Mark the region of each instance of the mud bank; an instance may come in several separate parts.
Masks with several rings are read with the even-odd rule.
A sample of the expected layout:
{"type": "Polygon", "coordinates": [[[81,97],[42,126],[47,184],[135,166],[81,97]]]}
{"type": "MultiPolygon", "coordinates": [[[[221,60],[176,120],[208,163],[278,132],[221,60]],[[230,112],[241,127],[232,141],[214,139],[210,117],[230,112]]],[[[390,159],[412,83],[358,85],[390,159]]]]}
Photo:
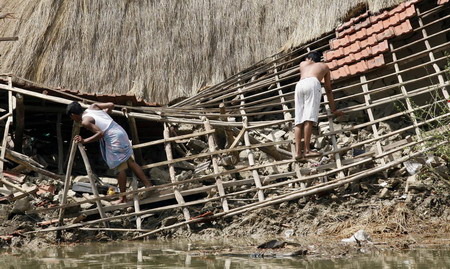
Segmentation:
{"type": "MultiPolygon", "coordinates": [[[[429,177],[412,182],[402,178],[394,178],[385,179],[380,176],[357,183],[345,186],[341,189],[256,210],[244,214],[222,219],[215,219],[196,223],[176,229],[163,231],[151,238],[162,240],[217,241],[228,241],[224,245],[213,249],[193,249],[192,251],[202,253],[214,253],[224,255],[259,255],[263,257],[277,256],[305,255],[312,258],[337,257],[344,257],[389,249],[403,249],[423,247],[431,244],[450,245],[450,198],[448,185],[436,178],[429,177]],[[278,240],[282,247],[261,249],[256,247],[270,240],[278,240]],[[344,243],[342,239],[350,239],[359,230],[365,230],[367,238],[344,243]],[[408,183],[408,193],[404,192],[408,183]]],[[[36,249],[58,244],[80,244],[90,242],[107,242],[125,240],[130,240],[138,234],[134,232],[124,232],[69,230],[63,232],[63,240],[57,243],[56,232],[40,233],[27,233],[36,229],[41,217],[37,214],[10,214],[9,218],[2,219],[0,230],[0,250],[10,252],[36,249]]],[[[182,214],[178,209],[147,217],[143,224],[145,229],[154,229],[183,218],[182,214]]],[[[130,219],[110,222],[111,227],[134,228],[134,222],[130,219]]],[[[220,203],[208,203],[202,208],[198,208],[199,212],[220,210],[220,203]]],[[[1,204],[0,209],[6,212],[11,205],[1,204]]],[[[284,190],[280,189],[269,195],[277,195],[284,190]]],[[[241,199],[253,199],[249,197],[241,199]]]]}

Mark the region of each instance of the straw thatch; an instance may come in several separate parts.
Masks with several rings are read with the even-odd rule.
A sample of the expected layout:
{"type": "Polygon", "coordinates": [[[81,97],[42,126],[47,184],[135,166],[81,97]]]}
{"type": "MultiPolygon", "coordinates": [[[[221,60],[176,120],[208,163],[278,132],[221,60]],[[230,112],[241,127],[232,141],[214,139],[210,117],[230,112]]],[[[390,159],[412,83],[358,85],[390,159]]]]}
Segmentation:
{"type": "MultiPolygon", "coordinates": [[[[239,0],[183,1],[173,0],[143,1],[121,0],[71,1],[49,0],[1,0],[0,12],[13,12],[18,19],[0,20],[0,36],[19,36],[19,42],[0,42],[0,72],[9,72],[44,84],[100,93],[124,93],[131,92],[150,101],[165,103],[175,98],[194,94],[199,88],[208,84],[214,84],[278,51],[282,48],[288,49],[315,38],[337,26],[348,11],[363,0],[306,1],[270,0],[247,1],[239,0]]],[[[372,11],[396,4],[402,0],[372,0],[367,2],[372,11]]]]}

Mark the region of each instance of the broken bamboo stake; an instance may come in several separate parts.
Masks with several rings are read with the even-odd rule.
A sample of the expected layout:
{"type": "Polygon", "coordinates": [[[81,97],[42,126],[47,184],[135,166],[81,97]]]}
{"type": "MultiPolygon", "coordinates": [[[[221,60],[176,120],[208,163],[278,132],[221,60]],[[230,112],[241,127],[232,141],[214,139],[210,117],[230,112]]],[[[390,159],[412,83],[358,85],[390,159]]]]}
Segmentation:
{"type": "MultiPolygon", "coordinates": [[[[97,189],[97,185],[95,181],[91,166],[90,165],[88,157],[86,153],[82,144],[78,143],[75,144],[77,144],[84,163],[91,186],[92,191],[94,195],[94,197],[98,199],[100,197],[97,189]]],[[[102,219],[106,217],[105,213],[103,209],[103,205],[101,203],[99,199],[97,202],[96,200],[97,209],[102,219]]],[[[105,227],[109,227],[109,224],[106,222],[104,223],[105,227]]]]}
{"type": "MultiPolygon", "coordinates": [[[[185,204],[185,201],[178,188],[178,186],[174,186],[173,188],[173,192],[178,204],[183,205],[185,204]]],[[[173,159],[172,151],[170,142],[166,142],[165,145],[165,150],[166,156],[168,161],[172,161],[173,159]]],[[[175,169],[172,162],[168,164],[169,168],[169,173],[172,184],[173,183],[177,182],[176,176],[175,173],[175,169]]],[[[170,137],[170,132],[169,127],[165,122],[164,127],[163,135],[165,139],[169,139],[170,137]]],[[[187,220],[190,219],[190,215],[189,211],[186,207],[182,207],[182,211],[185,219],[187,220]]]]}
{"type": "MultiPolygon", "coordinates": [[[[75,141],[72,141],[70,153],[64,182],[64,187],[62,195],[62,200],[61,198],[60,204],[65,205],[67,201],[67,194],[69,189],[73,163],[76,154],[77,144],[75,141]]],[[[63,217],[65,209],[64,208],[60,208],[58,220],[58,226],[64,225],[63,224],[63,217]]],[[[58,241],[61,237],[61,233],[57,233],[56,239],[57,237],[58,241]]]]}
{"type": "MultiPolygon", "coordinates": [[[[225,194],[225,190],[223,186],[221,176],[220,178],[219,176],[215,178],[217,190],[220,196],[226,195],[225,194]]],[[[213,154],[216,150],[216,146],[213,135],[209,133],[208,137],[208,141],[209,151],[213,154]]],[[[218,161],[217,156],[218,155],[215,154],[211,155],[211,160],[213,168],[214,173],[217,174],[219,173],[218,161]]],[[[201,117],[204,122],[205,130],[208,131],[212,130],[211,126],[208,119],[205,117],[201,117]]],[[[222,207],[225,212],[229,210],[228,202],[224,197],[222,200],[221,198],[222,207]]]]}

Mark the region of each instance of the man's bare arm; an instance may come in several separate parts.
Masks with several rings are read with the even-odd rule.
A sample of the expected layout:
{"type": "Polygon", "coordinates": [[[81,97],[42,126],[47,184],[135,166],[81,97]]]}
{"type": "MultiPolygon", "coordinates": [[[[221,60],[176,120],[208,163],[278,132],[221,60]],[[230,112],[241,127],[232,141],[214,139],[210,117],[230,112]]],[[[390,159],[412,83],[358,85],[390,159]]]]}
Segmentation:
{"type": "Polygon", "coordinates": [[[111,114],[112,111],[114,107],[114,103],[110,102],[106,103],[94,103],[93,106],[95,106],[102,110],[103,110],[109,114],[111,114]]]}
{"type": "Polygon", "coordinates": [[[331,81],[330,72],[328,69],[324,77],[324,85],[326,93],[331,110],[333,113],[336,109],[335,103],[334,101],[334,97],[332,92],[331,81]]]}
{"type": "Polygon", "coordinates": [[[85,118],[81,123],[83,127],[89,130],[95,134],[85,139],[78,135],[74,137],[74,141],[84,144],[94,142],[100,140],[104,135],[103,131],[101,131],[101,129],[90,120],[86,118],[85,118]]]}

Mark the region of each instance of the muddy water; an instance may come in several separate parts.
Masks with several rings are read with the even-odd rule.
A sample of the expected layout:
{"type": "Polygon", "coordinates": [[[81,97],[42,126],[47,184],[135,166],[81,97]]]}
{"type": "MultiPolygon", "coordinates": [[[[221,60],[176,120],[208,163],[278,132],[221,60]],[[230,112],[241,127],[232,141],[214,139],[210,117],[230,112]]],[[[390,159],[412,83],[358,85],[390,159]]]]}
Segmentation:
{"type": "Polygon", "coordinates": [[[385,269],[396,268],[408,269],[417,268],[450,268],[450,250],[440,248],[390,252],[386,251],[369,255],[361,255],[355,258],[325,260],[307,256],[303,258],[257,258],[248,254],[234,255],[223,255],[223,246],[206,245],[181,242],[134,242],[108,243],[55,247],[50,247],[33,252],[28,252],[0,253],[0,268],[131,268],[223,268],[227,269],[236,268],[259,268],[263,269],[274,268],[305,268],[318,269],[351,268],[385,269]]]}

